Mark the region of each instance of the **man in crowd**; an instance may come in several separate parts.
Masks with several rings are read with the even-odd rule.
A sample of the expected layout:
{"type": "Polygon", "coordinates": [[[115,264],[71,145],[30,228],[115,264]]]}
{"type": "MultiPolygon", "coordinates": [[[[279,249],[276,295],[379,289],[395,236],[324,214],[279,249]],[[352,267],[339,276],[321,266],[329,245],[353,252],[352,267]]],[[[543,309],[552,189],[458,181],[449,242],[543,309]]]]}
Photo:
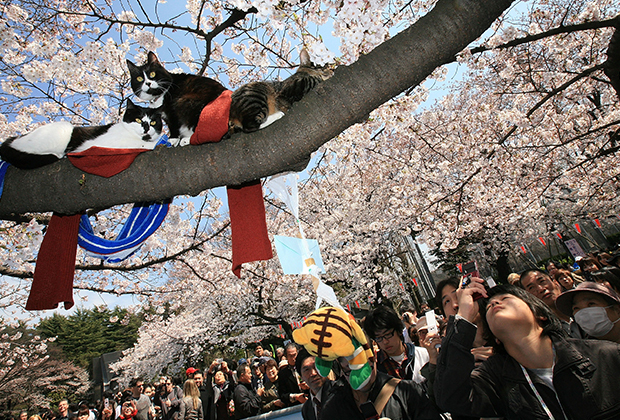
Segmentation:
{"type": "Polygon", "coordinates": [[[409,380],[399,380],[377,370],[374,356],[368,360],[372,369],[370,378],[367,384],[359,390],[353,390],[348,381],[351,370],[346,358],[341,357],[337,359],[344,375],[330,387],[326,400],[322,402],[320,419],[353,420],[375,418],[406,419],[415,420],[440,420],[439,414],[421,385],[409,380]],[[382,392],[386,397],[382,404],[379,396],[382,392]]]}
{"type": "Polygon", "coordinates": [[[556,301],[562,292],[562,288],[558,282],[542,271],[538,269],[525,270],[521,275],[520,280],[521,285],[526,291],[542,300],[553,312],[560,320],[563,328],[568,335],[574,338],[585,338],[577,324],[573,322],[570,317],[565,314],[556,307],[556,301]]]}
{"type": "Polygon", "coordinates": [[[396,378],[413,380],[418,383],[424,382],[424,377],[420,374],[420,370],[429,360],[428,352],[423,348],[417,347],[410,343],[405,343],[403,335],[404,324],[399,316],[390,306],[379,306],[366,315],[363,327],[367,334],[376,342],[380,349],[377,355],[377,370],[396,378]]]}
{"type": "Polygon", "coordinates": [[[138,412],[135,417],[136,420],[149,420],[149,415],[151,407],[151,403],[149,397],[142,393],[144,385],[144,381],[140,378],[135,378],[131,380],[129,385],[132,393],[132,398],[135,403],[136,408],[138,412]]]}
{"type": "Polygon", "coordinates": [[[56,420],[68,420],[73,417],[69,411],[69,403],[67,399],[63,399],[59,402],[58,407],[59,414],[56,418],[56,420]]]}
{"type": "Polygon", "coordinates": [[[172,378],[167,378],[165,384],[165,388],[164,395],[161,399],[161,405],[163,420],[184,420],[182,419],[178,419],[179,415],[180,407],[183,397],[183,391],[179,387],[174,385],[172,378]]]}
{"type": "Polygon", "coordinates": [[[301,379],[308,385],[310,392],[310,396],[306,402],[302,405],[302,416],[304,420],[317,420],[320,414],[322,402],[327,399],[332,382],[326,378],[320,376],[315,366],[315,357],[311,355],[302,347],[297,356],[296,363],[296,370],[300,373],[301,379]]]}
{"type": "Polygon", "coordinates": [[[295,364],[298,352],[298,349],[295,343],[289,343],[285,348],[285,357],[288,363],[287,365],[282,367],[279,372],[279,391],[281,400],[288,406],[303,403],[307,400],[300,386],[300,379],[299,372],[296,371],[295,364]]]}
{"type": "Polygon", "coordinates": [[[215,420],[214,397],[214,393],[213,388],[211,382],[211,375],[206,376],[208,380],[206,384],[203,372],[200,370],[196,370],[193,374],[193,378],[199,390],[200,394],[200,398],[202,402],[203,408],[203,414],[204,420],[215,420]]]}
{"type": "Polygon", "coordinates": [[[258,414],[261,406],[261,398],[264,392],[264,388],[259,388],[255,391],[253,390],[251,385],[252,377],[250,366],[244,363],[239,366],[237,370],[238,384],[234,391],[235,419],[243,419],[258,414]]]}

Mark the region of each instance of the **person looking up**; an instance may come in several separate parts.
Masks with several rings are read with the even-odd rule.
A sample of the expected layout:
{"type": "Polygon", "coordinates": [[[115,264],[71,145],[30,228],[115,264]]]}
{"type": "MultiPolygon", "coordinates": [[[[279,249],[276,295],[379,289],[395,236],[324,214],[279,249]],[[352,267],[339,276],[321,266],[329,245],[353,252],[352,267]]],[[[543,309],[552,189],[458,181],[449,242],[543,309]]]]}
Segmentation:
{"type": "Polygon", "coordinates": [[[540,299],[518,287],[507,285],[496,286],[487,292],[480,279],[472,279],[471,283],[459,289],[459,310],[456,316],[450,316],[446,335],[443,340],[436,372],[434,392],[437,405],[452,413],[485,417],[502,417],[508,420],[551,419],[617,419],[620,414],[620,382],[616,379],[620,373],[620,345],[605,340],[584,340],[567,338],[560,322],[554,312],[540,299]],[[494,355],[475,368],[473,357],[465,350],[471,347],[478,327],[472,322],[478,313],[472,297],[476,292],[488,298],[488,302],[481,310],[488,340],[494,343],[494,355]]]}

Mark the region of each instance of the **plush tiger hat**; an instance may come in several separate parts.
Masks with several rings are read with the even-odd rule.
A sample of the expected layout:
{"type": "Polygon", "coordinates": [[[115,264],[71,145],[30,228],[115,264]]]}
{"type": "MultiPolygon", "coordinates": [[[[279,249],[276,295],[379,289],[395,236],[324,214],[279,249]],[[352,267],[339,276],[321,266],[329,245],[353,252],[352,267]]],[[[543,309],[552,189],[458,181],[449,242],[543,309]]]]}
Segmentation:
{"type": "Polygon", "coordinates": [[[368,383],[372,370],[368,360],[373,354],[364,333],[352,315],[337,307],[323,307],[310,314],[304,322],[302,327],[293,331],[293,338],[298,345],[303,345],[310,354],[316,356],[315,365],[320,375],[326,377],[331,369],[332,362],[339,357],[344,357],[348,360],[351,370],[349,381],[353,389],[361,389],[368,383]]]}

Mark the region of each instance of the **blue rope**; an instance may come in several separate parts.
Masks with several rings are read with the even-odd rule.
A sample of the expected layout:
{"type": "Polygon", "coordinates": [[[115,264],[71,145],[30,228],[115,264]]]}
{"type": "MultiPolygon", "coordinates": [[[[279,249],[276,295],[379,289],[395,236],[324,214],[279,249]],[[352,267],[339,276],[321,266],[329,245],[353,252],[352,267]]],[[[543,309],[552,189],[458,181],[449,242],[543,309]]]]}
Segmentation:
{"type": "MultiPolygon", "coordinates": [[[[128,218],[116,239],[110,240],[97,237],[94,232],[88,216],[83,215],[80,221],[78,237],[78,244],[91,256],[112,263],[123,261],[137,251],[144,241],[149,237],[160,227],[168,212],[171,199],[162,203],[140,204],[135,204],[128,218]]],[[[5,174],[10,164],[0,160],[0,198],[2,194],[5,174]]],[[[163,135],[158,141],[157,145],[171,146],[166,135],[163,135]]]]}
{"type": "MultiPolygon", "coordinates": [[[[124,260],[136,252],[145,240],[157,230],[167,215],[171,200],[167,200],[163,203],[135,204],[128,218],[116,239],[110,240],[98,237],[94,233],[89,218],[84,214],[81,219],[78,236],[78,243],[86,252],[89,256],[101,259],[109,263],[116,263],[124,260]]],[[[163,135],[156,144],[171,147],[167,135],[163,135]]]]}

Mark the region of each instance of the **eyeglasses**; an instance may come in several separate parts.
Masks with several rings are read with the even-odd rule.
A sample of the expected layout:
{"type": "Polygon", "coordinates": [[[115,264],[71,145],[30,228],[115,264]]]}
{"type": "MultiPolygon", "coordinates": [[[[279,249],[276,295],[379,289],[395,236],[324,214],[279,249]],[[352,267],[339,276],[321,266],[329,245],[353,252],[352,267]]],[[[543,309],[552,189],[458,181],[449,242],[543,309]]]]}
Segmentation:
{"type": "Polygon", "coordinates": [[[384,334],[383,336],[379,336],[375,337],[375,341],[378,343],[382,342],[384,340],[388,340],[392,338],[394,336],[395,332],[393,329],[392,332],[384,334]]]}

